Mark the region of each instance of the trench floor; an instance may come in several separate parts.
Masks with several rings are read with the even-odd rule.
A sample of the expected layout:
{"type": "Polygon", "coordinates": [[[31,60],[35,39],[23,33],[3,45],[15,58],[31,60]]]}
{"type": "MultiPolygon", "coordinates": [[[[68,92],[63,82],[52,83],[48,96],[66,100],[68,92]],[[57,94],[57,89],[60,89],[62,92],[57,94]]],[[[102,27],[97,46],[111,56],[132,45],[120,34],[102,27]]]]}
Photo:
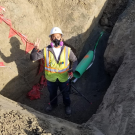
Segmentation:
{"type": "MultiPolygon", "coordinates": [[[[48,105],[49,99],[49,93],[46,87],[42,91],[41,99],[35,100],[29,100],[25,95],[20,98],[18,102],[25,104],[43,113],[64,119],[65,119],[72,122],[80,124],[87,122],[88,118],[89,120],[93,114],[95,114],[99,106],[102,101],[103,97],[106,92],[106,91],[109,86],[111,81],[104,68],[104,66],[103,55],[106,48],[108,39],[110,34],[106,32],[105,32],[98,45],[96,50],[95,59],[93,64],[91,68],[84,73],[80,79],[78,79],[76,83],[72,83],[78,91],[80,91],[88,100],[92,102],[92,104],[90,104],[82,97],[72,88],[71,89],[71,95],[70,93],[71,101],[72,115],[68,118],[65,114],[65,109],[62,100],[62,96],[59,96],[58,101],[58,106],[56,109],[49,113],[46,112],[45,109],[48,105]]],[[[98,25],[91,33],[84,46],[82,51],[80,55],[79,61],[83,58],[88,51],[89,50],[93,48],[102,30],[98,25]]]]}

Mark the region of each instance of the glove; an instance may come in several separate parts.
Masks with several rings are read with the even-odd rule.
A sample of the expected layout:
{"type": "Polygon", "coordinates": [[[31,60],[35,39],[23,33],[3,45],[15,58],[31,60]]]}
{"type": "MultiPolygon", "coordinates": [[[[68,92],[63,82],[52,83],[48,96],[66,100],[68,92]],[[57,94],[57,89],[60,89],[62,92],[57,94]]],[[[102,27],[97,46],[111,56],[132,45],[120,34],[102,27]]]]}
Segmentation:
{"type": "Polygon", "coordinates": [[[68,72],[68,79],[71,79],[73,76],[73,72],[71,68],[68,72]]]}

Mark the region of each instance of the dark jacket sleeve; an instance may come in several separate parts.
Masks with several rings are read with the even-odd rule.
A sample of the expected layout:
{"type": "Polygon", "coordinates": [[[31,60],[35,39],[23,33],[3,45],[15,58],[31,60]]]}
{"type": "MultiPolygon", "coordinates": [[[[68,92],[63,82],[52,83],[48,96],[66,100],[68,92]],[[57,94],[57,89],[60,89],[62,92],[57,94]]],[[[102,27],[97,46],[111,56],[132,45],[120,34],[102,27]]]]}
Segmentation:
{"type": "Polygon", "coordinates": [[[34,48],[31,53],[30,56],[31,61],[36,61],[40,59],[44,58],[44,49],[43,49],[39,51],[34,48]]]}
{"type": "Polygon", "coordinates": [[[77,58],[71,49],[69,59],[71,62],[71,68],[73,71],[74,72],[76,68],[78,63],[77,58]]]}

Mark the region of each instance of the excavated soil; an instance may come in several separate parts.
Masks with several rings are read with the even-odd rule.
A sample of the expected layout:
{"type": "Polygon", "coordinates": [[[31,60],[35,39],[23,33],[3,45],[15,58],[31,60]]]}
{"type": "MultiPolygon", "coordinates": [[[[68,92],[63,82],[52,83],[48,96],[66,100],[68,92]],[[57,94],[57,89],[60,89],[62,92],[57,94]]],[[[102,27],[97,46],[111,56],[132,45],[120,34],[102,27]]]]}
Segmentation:
{"type": "Polygon", "coordinates": [[[55,118],[41,113],[25,105],[19,104],[18,103],[4,97],[0,95],[0,134],[3,135],[70,135],[78,134],[77,135],[84,133],[88,134],[88,130],[87,130],[84,128],[79,127],[79,125],[65,121],[61,119],[55,118]],[[81,128],[80,130],[78,129],[81,128]]]}

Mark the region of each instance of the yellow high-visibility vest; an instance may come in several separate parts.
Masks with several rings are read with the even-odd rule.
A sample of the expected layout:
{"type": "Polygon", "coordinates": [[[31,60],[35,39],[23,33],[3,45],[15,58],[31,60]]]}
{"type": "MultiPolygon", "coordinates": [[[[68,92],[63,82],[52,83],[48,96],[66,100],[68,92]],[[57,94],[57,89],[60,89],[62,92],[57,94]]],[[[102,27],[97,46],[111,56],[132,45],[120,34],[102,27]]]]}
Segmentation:
{"type": "Polygon", "coordinates": [[[52,52],[48,51],[48,48],[44,48],[44,52],[45,68],[45,76],[48,81],[55,82],[58,77],[58,80],[61,82],[66,82],[68,79],[68,72],[67,72],[69,69],[69,62],[70,48],[66,46],[64,46],[64,47],[61,54],[60,58],[59,63],[57,63],[52,52]]]}

